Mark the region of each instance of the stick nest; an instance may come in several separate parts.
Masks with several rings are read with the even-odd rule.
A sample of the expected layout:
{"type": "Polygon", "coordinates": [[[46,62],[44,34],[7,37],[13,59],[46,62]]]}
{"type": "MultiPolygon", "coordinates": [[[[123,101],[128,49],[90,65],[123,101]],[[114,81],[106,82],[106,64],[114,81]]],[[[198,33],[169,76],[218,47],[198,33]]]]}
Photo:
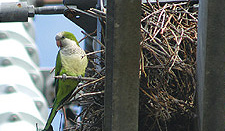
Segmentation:
{"type": "Polygon", "coordinates": [[[141,69],[140,88],[140,110],[139,115],[140,129],[149,130],[187,130],[192,128],[192,124],[195,113],[196,81],[196,57],[197,35],[197,22],[198,12],[194,5],[186,2],[184,3],[168,3],[160,5],[159,3],[154,4],[148,3],[142,5],[141,31],[142,39],[140,44],[142,48],[141,53],[141,60],[140,65],[141,69]]]}
{"type": "MultiPolygon", "coordinates": [[[[194,3],[186,2],[178,3],[150,3],[142,4],[141,29],[141,42],[139,43],[141,47],[140,62],[140,72],[139,76],[140,80],[139,126],[139,130],[159,131],[182,130],[192,130],[195,116],[196,78],[196,57],[197,35],[197,26],[198,14],[196,5],[194,3]]],[[[73,120],[75,124],[72,128],[78,130],[95,130],[102,130],[104,107],[104,87],[105,83],[103,78],[105,74],[104,55],[104,50],[100,56],[94,53],[88,56],[89,58],[89,67],[87,71],[87,76],[96,78],[98,82],[89,81],[86,82],[87,86],[82,89],[84,93],[79,95],[81,96],[76,99],[76,102],[83,107],[82,112],[73,120]],[[81,121],[77,122],[78,117],[81,117],[81,121]]],[[[102,21],[103,26],[106,21],[102,21]]],[[[104,40],[104,34],[102,34],[103,38],[104,40]]],[[[89,10],[90,12],[94,10],[89,10]]]]}

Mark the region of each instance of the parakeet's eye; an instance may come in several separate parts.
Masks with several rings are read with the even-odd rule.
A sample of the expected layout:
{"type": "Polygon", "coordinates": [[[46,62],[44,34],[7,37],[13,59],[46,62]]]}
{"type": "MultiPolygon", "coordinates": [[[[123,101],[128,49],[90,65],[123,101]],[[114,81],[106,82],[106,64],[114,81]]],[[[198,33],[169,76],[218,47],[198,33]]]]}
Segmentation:
{"type": "Polygon", "coordinates": [[[62,36],[62,39],[66,38],[64,37],[66,36],[62,36]]]}

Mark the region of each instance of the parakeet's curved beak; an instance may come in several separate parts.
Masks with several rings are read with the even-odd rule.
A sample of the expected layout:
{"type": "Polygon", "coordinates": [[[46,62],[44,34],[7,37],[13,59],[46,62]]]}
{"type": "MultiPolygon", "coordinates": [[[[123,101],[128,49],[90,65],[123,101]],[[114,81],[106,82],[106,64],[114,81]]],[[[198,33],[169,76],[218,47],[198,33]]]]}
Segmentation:
{"type": "Polygon", "coordinates": [[[58,47],[61,47],[62,45],[60,40],[56,40],[56,43],[58,47]]]}
{"type": "Polygon", "coordinates": [[[56,43],[58,47],[62,47],[61,38],[61,36],[60,35],[56,35],[55,39],[56,41],[56,43]]]}

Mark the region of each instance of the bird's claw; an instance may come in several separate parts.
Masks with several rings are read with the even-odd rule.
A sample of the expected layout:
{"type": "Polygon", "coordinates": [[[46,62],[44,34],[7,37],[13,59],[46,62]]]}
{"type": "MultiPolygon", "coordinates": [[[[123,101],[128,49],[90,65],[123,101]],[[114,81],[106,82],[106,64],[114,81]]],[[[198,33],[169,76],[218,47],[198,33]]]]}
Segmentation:
{"type": "Polygon", "coordinates": [[[81,81],[81,77],[83,76],[80,75],[78,76],[77,76],[79,81],[81,81]]]}
{"type": "Polygon", "coordinates": [[[66,74],[62,74],[62,79],[64,82],[67,78],[67,75],[66,74]]]}

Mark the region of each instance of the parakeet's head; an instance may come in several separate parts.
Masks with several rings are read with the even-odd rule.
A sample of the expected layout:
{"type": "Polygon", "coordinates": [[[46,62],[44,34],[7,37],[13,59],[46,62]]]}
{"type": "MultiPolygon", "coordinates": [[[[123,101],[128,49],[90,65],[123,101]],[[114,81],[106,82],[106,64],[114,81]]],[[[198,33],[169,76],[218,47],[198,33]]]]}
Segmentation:
{"type": "Polygon", "coordinates": [[[56,40],[57,46],[61,48],[62,47],[64,47],[71,44],[73,44],[75,43],[70,41],[75,41],[78,46],[78,42],[76,38],[73,34],[69,32],[64,31],[59,33],[58,33],[55,38],[56,40]]]}

